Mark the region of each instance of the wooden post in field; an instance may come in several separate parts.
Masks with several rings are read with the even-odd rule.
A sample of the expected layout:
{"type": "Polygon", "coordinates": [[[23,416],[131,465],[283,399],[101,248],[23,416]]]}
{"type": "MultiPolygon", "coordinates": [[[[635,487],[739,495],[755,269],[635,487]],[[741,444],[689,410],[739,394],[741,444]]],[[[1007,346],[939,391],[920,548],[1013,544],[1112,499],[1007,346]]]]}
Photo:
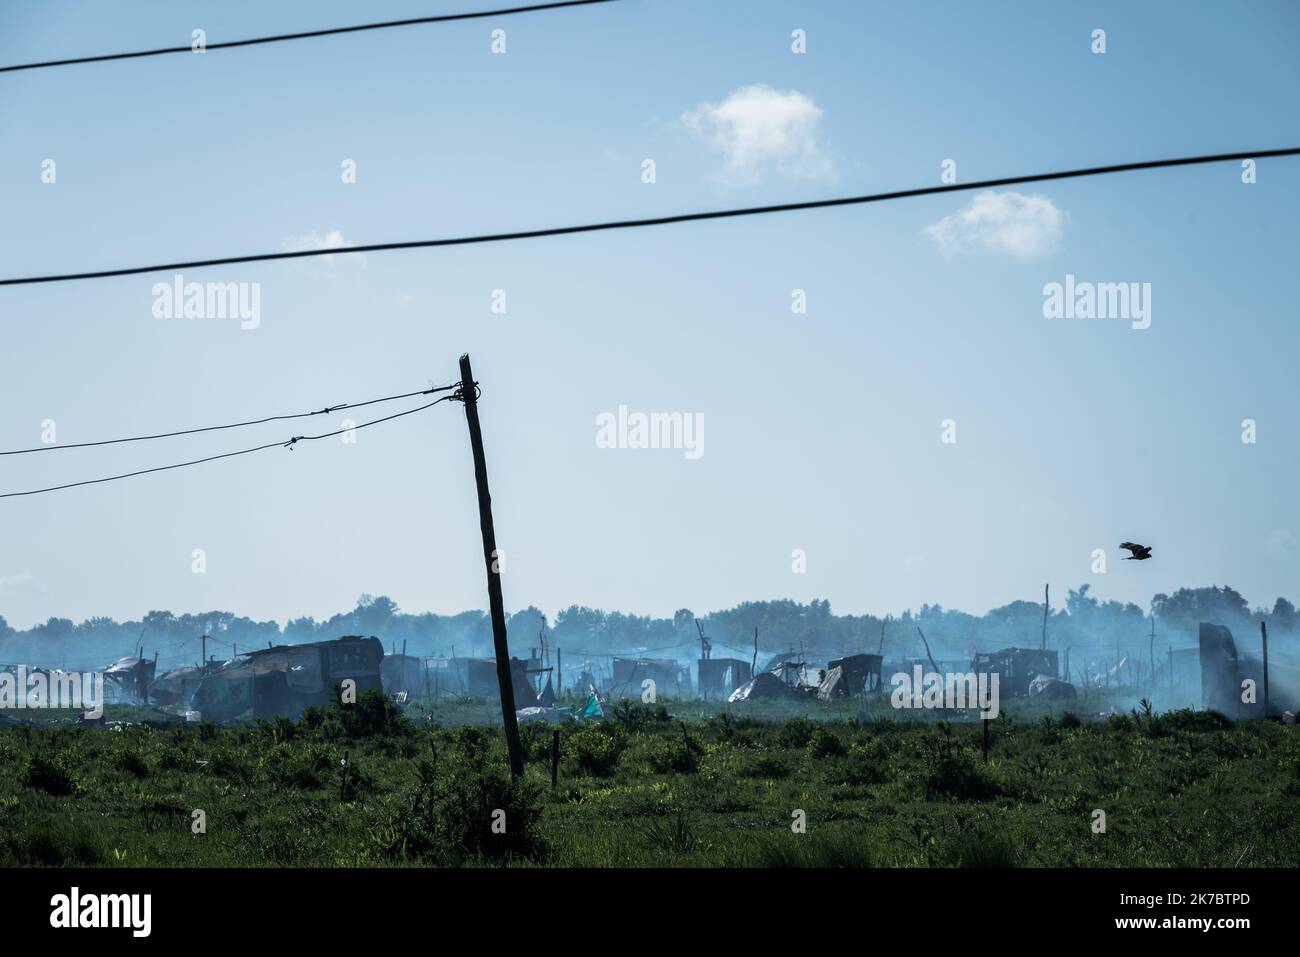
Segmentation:
{"type": "Polygon", "coordinates": [[[501,701],[503,722],[512,777],[520,778],[525,770],[516,714],[501,583],[482,437],[477,408],[477,395],[469,357],[467,353],[460,357],[461,386],[459,394],[465,408],[472,449],[484,556],[486,569],[496,665],[501,701]]]}
{"type": "Polygon", "coordinates": [[[1266,622],[1261,620],[1260,625],[1262,641],[1263,673],[1264,717],[1268,718],[1270,701],[1269,692],[1268,640],[1266,622]]]}
{"type": "Polygon", "coordinates": [[[554,729],[552,733],[551,760],[551,783],[552,791],[557,786],[558,778],[558,770],[560,759],[560,730],[554,729]]]}
{"type": "Polygon", "coordinates": [[[1151,683],[1153,690],[1157,683],[1157,669],[1154,652],[1154,644],[1156,633],[1155,617],[1153,613],[1151,617],[1150,652],[1151,683]]]}
{"type": "MultiPolygon", "coordinates": [[[[932,655],[926,639],[918,624],[916,629],[922,640],[929,661],[938,679],[943,683],[944,679],[936,662],[932,655]]],[[[949,713],[946,706],[942,709],[945,716],[949,713]]]]}
{"type": "Polygon", "coordinates": [[[987,763],[988,759],[989,731],[989,718],[982,718],[981,723],[982,727],[981,744],[984,762],[987,763]]]}
{"type": "Polygon", "coordinates": [[[555,693],[557,697],[562,693],[562,648],[556,647],[556,670],[555,674],[556,680],[555,689],[555,693]]]}
{"type": "Polygon", "coordinates": [[[1049,594],[1050,584],[1045,584],[1044,614],[1042,628],[1041,650],[1046,650],[1046,639],[1048,618],[1050,601],[1049,594]]]}

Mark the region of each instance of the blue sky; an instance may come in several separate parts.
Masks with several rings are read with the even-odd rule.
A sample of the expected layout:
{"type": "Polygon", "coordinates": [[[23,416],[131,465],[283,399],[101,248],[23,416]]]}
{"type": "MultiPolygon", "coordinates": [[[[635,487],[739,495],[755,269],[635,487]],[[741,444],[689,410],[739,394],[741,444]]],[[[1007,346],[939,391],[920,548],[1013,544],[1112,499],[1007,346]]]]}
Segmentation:
{"type": "MultiPolygon", "coordinates": [[[[186,280],[260,283],[260,325],[153,316],[155,275],[0,289],[0,449],[38,445],[47,418],[65,444],[316,408],[449,382],[466,350],[478,376],[507,607],[586,605],[661,615],[764,598],[828,598],[837,612],[889,612],[933,601],[973,612],[1089,582],[1100,597],[1139,602],[1182,585],[1232,583],[1255,605],[1300,593],[1295,287],[1300,160],[1263,160],[1251,185],[1236,163],[1067,181],[1001,192],[972,213],[973,192],[834,210],[503,244],[190,270],[186,280]],[[1043,287],[1070,274],[1082,281],[1151,283],[1151,325],[1043,317],[1043,287]],[[596,417],[618,409],[702,415],[705,453],[596,447],[596,417]],[[1156,561],[1123,563],[1115,546],[1128,539],[1154,544],[1156,561]],[[1107,572],[1092,573],[1093,549],[1107,548],[1107,572]],[[807,313],[791,313],[793,289],[806,290],[807,313]],[[494,289],[506,290],[507,314],[491,312],[494,289]],[[940,442],[943,420],[956,421],[956,444],[940,442]],[[930,228],[952,216],[948,248],[930,228]],[[1257,422],[1257,442],[1240,441],[1245,418],[1257,422]],[[793,550],[806,551],[807,572],[792,572],[793,550]]],[[[598,7],[0,76],[0,272],[12,276],[268,251],[324,241],[364,244],[852,194],[938,183],[942,161],[954,158],[959,180],[1194,154],[1294,146],[1300,138],[1300,7],[1290,2],[1029,4],[701,3],[631,0],[598,7]],[[806,30],[807,53],[791,52],[793,29],[806,30]],[[342,183],[343,160],[357,161],[357,183],[342,183]],[[1106,53],[1089,50],[1095,28],[1106,30],[1106,53]],[[506,53],[489,49],[496,28],[506,30],[506,53]],[[655,160],[656,182],[642,183],[642,160],[655,160]]],[[[461,407],[449,404],[362,432],[353,446],[330,440],[140,479],[0,502],[0,612],[16,627],[58,616],[225,609],[256,617],[328,616],[367,592],[389,594],[407,612],[486,606],[468,441],[461,407]],[[193,550],[206,552],[207,573],[192,573],[193,550]]],[[[479,3],[79,3],[0,5],[0,63],[182,44],[200,27],[210,41],[491,6],[479,3]]],[[[0,458],[0,492],[196,458],[323,428],[317,419],[173,441],[0,458]]]]}

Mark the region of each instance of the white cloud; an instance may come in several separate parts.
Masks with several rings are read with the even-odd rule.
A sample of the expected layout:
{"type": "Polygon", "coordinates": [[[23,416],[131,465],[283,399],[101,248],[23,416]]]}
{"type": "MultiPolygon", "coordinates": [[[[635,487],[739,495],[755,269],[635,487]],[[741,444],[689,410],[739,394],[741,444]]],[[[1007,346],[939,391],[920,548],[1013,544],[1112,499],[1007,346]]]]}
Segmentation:
{"type": "MultiPolygon", "coordinates": [[[[354,245],[346,241],[339,230],[331,230],[323,234],[314,230],[308,233],[293,237],[286,237],[282,243],[282,250],[287,252],[292,251],[334,249],[344,249],[354,245]]],[[[337,257],[328,254],[321,257],[327,266],[333,266],[336,258],[346,259],[364,268],[367,264],[367,258],[364,254],[356,253],[337,257]]]]}
{"type": "Polygon", "coordinates": [[[927,227],[924,231],[946,255],[978,250],[1000,253],[1019,259],[1039,258],[1055,251],[1062,237],[1066,214],[1056,207],[1047,197],[1040,195],[1027,196],[1013,191],[998,192],[987,190],[976,195],[966,207],[927,227]]]}
{"type": "Polygon", "coordinates": [[[10,576],[0,576],[0,590],[44,593],[47,588],[33,574],[26,572],[10,576]]]}
{"type": "Polygon", "coordinates": [[[696,109],[683,114],[682,120],[689,128],[709,138],[710,144],[724,155],[726,179],[736,184],[751,185],[758,183],[765,173],[773,170],[794,179],[834,178],[834,164],[819,141],[819,124],[824,111],[809,97],[796,91],[782,92],[760,84],[738,88],[720,103],[701,103],[696,109]]]}

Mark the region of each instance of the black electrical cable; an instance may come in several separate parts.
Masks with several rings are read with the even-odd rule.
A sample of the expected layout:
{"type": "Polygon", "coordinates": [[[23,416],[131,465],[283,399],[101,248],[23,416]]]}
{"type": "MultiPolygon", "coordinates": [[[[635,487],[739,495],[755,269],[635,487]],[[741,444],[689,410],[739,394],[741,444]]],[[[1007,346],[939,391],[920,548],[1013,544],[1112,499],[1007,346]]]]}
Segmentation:
{"type": "MultiPolygon", "coordinates": [[[[560,1],[489,10],[459,13],[363,24],[205,44],[202,51],[209,51],[374,30],[512,15],[571,7],[618,2],[620,0],[558,0],[560,1]]],[[[195,52],[190,45],[121,53],[94,55],[0,67],[0,73],[24,71],[80,64],[195,52]]]]}
{"type": "Polygon", "coordinates": [[[459,387],[459,383],[451,385],[438,387],[354,403],[344,403],[305,413],[278,415],[222,425],[181,430],[165,433],[79,443],[54,444],[31,448],[5,451],[0,451],[0,456],[16,455],[60,449],[84,448],[157,439],[264,424],[269,422],[302,418],[348,409],[353,409],[380,403],[440,392],[450,391],[459,387]]]}
{"type": "Polygon", "coordinates": [[[186,467],[248,454],[276,447],[291,448],[300,441],[311,441],[332,437],[419,412],[457,396],[447,395],[435,400],[431,403],[378,419],[359,424],[350,428],[309,436],[295,436],[286,441],[278,441],[251,448],[229,452],[185,462],[135,471],[122,474],[50,487],[19,492],[0,493],[0,499],[27,496],[77,487],[114,481],[132,477],[186,467]]]}
{"type": "Polygon", "coordinates": [[[739,217],[863,204],[923,196],[1125,172],[1239,160],[1300,155],[1298,147],[1145,161],[916,188],[874,194],[615,221],[428,240],[422,240],[238,256],[73,273],[6,279],[0,279],[0,286],[83,280],[245,263],[282,260],[330,255],[478,244],[739,217]]]}

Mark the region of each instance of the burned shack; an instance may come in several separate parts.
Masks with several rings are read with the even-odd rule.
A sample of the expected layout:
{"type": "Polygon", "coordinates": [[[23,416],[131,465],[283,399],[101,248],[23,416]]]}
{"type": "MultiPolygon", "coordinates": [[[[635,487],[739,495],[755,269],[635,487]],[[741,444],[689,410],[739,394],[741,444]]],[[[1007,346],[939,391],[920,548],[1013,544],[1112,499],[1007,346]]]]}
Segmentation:
{"type": "Polygon", "coordinates": [[[735,690],[751,680],[751,663],[738,658],[699,658],[698,665],[698,692],[701,699],[726,698],[735,690]]]}
{"type": "Polygon", "coordinates": [[[856,654],[829,661],[817,691],[817,697],[821,700],[846,697],[855,698],[877,693],[881,688],[882,656],[873,654],[856,654]]]}
{"type": "MultiPolygon", "coordinates": [[[[419,662],[426,673],[421,675],[417,687],[434,696],[449,694],[490,699],[499,699],[499,683],[495,658],[433,657],[419,662]]],[[[533,676],[546,672],[537,658],[522,659],[511,657],[512,684],[517,708],[535,706],[538,691],[533,676]]],[[[401,690],[391,688],[385,680],[385,688],[390,691],[401,690]]]]}
{"type": "MultiPolygon", "coordinates": [[[[466,694],[477,697],[495,698],[499,696],[499,681],[496,668],[496,659],[492,658],[457,659],[464,662],[466,694]]],[[[526,687],[532,686],[527,671],[533,664],[532,660],[527,660],[511,657],[512,684],[517,685],[522,684],[526,687]]]]}
{"type": "Polygon", "coordinates": [[[412,697],[425,694],[427,684],[424,664],[420,658],[403,654],[388,654],[383,657],[380,666],[382,686],[386,694],[394,695],[403,694],[412,697]]]}
{"type": "Polygon", "coordinates": [[[758,674],[734,690],[726,699],[730,703],[751,700],[792,698],[799,697],[803,694],[775,673],[765,671],[758,674]]]}
{"type": "Polygon", "coordinates": [[[150,702],[159,705],[184,705],[188,706],[204,677],[212,669],[190,666],[170,670],[163,673],[154,680],[149,690],[150,702]]]}
{"type": "Polygon", "coordinates": [[[977,653],[971,663],[970,669],[977,675],[986,673],[999,675],[999,694],[1011,697],[1028,697],[1033,680],[1041,675],[1056,679],[1059,674],[1058,652],[1054,650],[1038,649],[1007,648],[993,653],[977,653]]]}
{"type": "MultiPolygon", "coordinates": [[[[1256,718],[1265,716],[1265,671],[1263,657],[1240,651],[1229,629],[1221,625],[1201,621],[1199,625],[1199,645],[1202,706],[1234,718],[1256,718]]],[[[1300,712],[1300,670],[1271,656],[1268,665],[1267,716],[1281,716],[1285,711],[1300,712]]]]}
{"type": "Polygon", "coordinates": [[[105,682],[105,694],[112,700],[143,704],[149,704],[149,691],[154,679],[156,668],[156,661],[132,656],[128,656],[117,660],[103,671],[105,682]]]}
{"type": "Polygon", "coordinates": [[[383,647],[377,638],[345,636],[335,640],[266,648],[233,659],[204,676],[194,693],[193,706],[207,720],[226,721],[248,714],[258,717],[298,717],[308,706],[326,706],[331,702],[334,688],[346,680],[354,681],[357,694],[373,689],[382,691],[381,666],[383,647]]]}
{"type": "Polygon", "coordinates": [[[683,696],[683,689],[690,691],[689,671],[681,666],[675,659],[666,659],[615,657],[612,662],[612,684],[609,690],[612,696],[640,695],[645,680],[653,681],[657,695],[671,691],[679,697],[683,696]]]}

